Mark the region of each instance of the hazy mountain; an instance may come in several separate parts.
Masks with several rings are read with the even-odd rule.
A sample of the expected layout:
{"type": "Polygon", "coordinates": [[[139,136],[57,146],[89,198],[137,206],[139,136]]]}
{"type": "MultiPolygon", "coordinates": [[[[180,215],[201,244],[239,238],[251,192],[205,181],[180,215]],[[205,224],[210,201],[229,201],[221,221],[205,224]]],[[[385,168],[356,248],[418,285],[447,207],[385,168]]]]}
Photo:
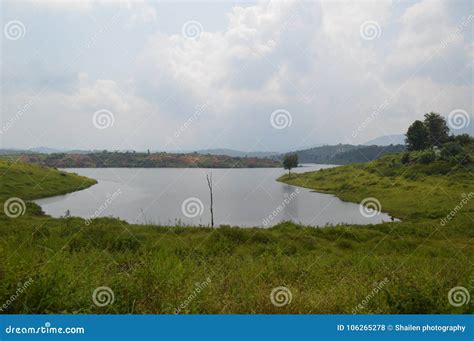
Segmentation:
{"type": "Polygon", "coordinates": [[[0,155],[12,155],[25,153],[25,151],[24,150],[8,149],[0,149],[0,155]]]}
{"type": "Polygon", "coordinates": [[[254,157],[265,158],[278,155],[281,153],[277,152],[263,152],[259,151],[253,152],[247,152],[229,149],[224,148],[222,149],[211,149],[201,150],[197,151],[198,154],[207,155],[207,154],[212,155],[224,155],[234,157],[254,157]]]}
{"type": "Polygon", "coordinates": [[[395,145],[399,144],[404,145],[405,143],[405,135],[403,134],[396,134],[392,135],[389,135],[381,136],[371,140],[364,143],[364,145],[373,145],[382,146],[395,145]]]}
{"type": "MultiPolygon", "coordinates": [[[[364,145],[368,145],[387,146],[391,144],[395,145],[400,144],[405,145],[405,134],[394,134],[390,135],[380,136],[364,143],[364,145]]],[[[474,136],[474,117],[469,117],[469,124],[465,123],[463,127],[459,129],[455,129],[450,125],[448,120],[448,126],[450,126],[450,135],[455,135],[466,134],[474,136]]]]}
{"type": "Polygon", "coordinates": [[[45,154],[47,154],[60,153],[65,151],[53,148],[46,147],[40,146],[42,147],[31,148],[27,151],[29,152],[40,153],[45,154]]]}

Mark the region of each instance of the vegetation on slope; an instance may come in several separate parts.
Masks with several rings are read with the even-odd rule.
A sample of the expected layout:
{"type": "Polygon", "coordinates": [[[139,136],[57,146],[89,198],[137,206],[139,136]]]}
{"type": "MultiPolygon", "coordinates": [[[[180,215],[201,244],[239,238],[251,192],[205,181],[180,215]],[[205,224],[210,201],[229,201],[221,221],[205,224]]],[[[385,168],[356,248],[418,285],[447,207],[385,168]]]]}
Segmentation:
{"type": "Polygon", "coordinates": [[[429,224],[422,228],[410,223],[380,225],[372,227],[346,227],[308,228],[288,223],[270,229],[208,228],[174,228],[129,225],[110,219],[97,219],[87,228],[82,219],[19,218],[1,224],[2,241],[0,245],[1,271],[0,298],[4,303],[16,291],[17,285],[31,278],[32,284],[4,311],[11,313],[176,313],[317,313],[474,313],[473,304],[456,307],[449,304],[446,293],[457,285],[468,286],[474,251],[472,243],[473,233],[467,226],[440,230],[429,224]],[[114,302],[102,308],[94,304],[92,297],[95,288],[107,286],[114,292],[114,302]],[[280,307],[273,305],[269,297],[273,289],[284,285],[292,294],[291,303],[280,307]],[[381,287],[380,292],[367,300],[376,287],[381,287]]]}
{"type": "Polygon", "coordinates": [[[403,151],[405,147],[401,145],[378,146],[374,145],[370,146],[361,145],[340,144],[332,146],[328,145],[293,152],[298,155],[298,158],[301,163],[310,163],[325,164],[342,165],[357,162],[364,162],[377,159],[387,154],[403,151]]]}
{"type": "MultiPolygon", "coordinates": [[[[354,164],[307,173],[287,175],[283,176],[279,180],[289,184],[314,189],[318,191],[333,193],[345,201],[360,202],[367,197],[374,197],[381,202],[383,210],[403,220],[418,221],[424,222],[428,219],[440,219],[445,216],[461,201],[463,197],[474,191],[474,167],[472,163],[464,165],[455,162],[438,159],[425,165],[418,151],[407,154],[397,154],[385,156],[381,159],[366,163],[354,164]],[[404,163],[405,155],[409,155],[410,163],[404,163]]],[[[468,217],[473,217],[474,199],[455,219],[463,219],[467,223],[472,223],[468,217]]]]}
{"type": "MultiPolygon", "coordinates": [[[[424,121],[417,120],[408,128],[406,136],[407,152],[400,154],[388,155],[379,160],[368,163],[351,165],[334,169],[322,170],[318,172],[300,174],[294,177],[289,176],[282,176],[279,180],[290,184],[333,193],[344,200],[359,202],[367,198],[376,197],[375,203],[379,206],[379,200],[383,202],[383,208],[393,215],[406,219],[426,221],[428,219],[438,219],[447,216],[455,205],[454,199],[458,198],[464,202],[471,194],[474,189],[474,139],[466,134],[449,136],[450,130],[444,117],[439,114],[432,112],[424,115],[424,121]]],[[[465,215],[471,212],[468,206],[463,211],[465,215]]],[[[458,218],[463,214],[458,214],[458,218]]]]}
{"type": "MultiPolygon", "coordinates": [[[[0,207],[3,208],[5,201],[13,197],[17,197],[24,201],[46,197],[68,193],[86,188],[96,183],[96,181],[76,174],[58,171],[48,167],[33,165],[7,160],[0,160],[0,207]]],[[[38,207],[32,203],[27,206],[32,209],[38,207]]],[[[0,217],[4,214],[4,210],[0,210],[0,217]]],[[[34,209],[35,212],[39,210],[34,209]]]]}
{"type": "Polygon", "coordinates": [[[123,167],[156,168],[163,168],[167,167],[172,168],[245,168],[268,167],[280,167],[281,163],[275,160],[255,157],[233,157],[221,155],[202,155],[197,153],[187,154],[159,153],[112,152],[105,151],[100,153],[76,154],[59,153],[53,154],[24,154],[19,157],[22,162],[34,163],[51,167],[64,168],[103,168],[112,167],[116,168],[123,167]]]}

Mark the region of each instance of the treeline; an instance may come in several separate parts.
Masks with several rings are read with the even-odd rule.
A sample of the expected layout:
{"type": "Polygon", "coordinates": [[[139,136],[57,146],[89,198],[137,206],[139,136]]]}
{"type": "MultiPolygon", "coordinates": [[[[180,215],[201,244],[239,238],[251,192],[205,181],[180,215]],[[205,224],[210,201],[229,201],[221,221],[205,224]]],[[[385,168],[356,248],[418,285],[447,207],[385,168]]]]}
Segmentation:
{"type": "Polygon", "coordinates": [[[403,155],[402,160],[403,163],[417,163],[428,164],[437,160],[453,162],[465,165],[472,162],[472,147],[474,143],[474,139],[467,134],[456,135],[450,135],[450,130],[444,117],[437,113],[432,112],[424,115],[424,121],[416,120],[408,129],[406,135],[406,143],[408,152],[403,155]]]}
{"type": "Polygon", "coordinates": [[[270,159],[251,157],[234,157],[219,155],[203,155],[195,153],[186,154],[166,153],[108,152],[104,152],[83,154],[56,153],[54,154],[24,154],[20,157],[21,161],[59,168],[123,168],[127,167],[136,168],[247,168],[280,167],[282,162],[270,159]]]}
{"type": "Polygon", "coordinates": [[[392,153],[396,153],[406,150],[403,145],[378,146],[374,145],[369,146],[361,145],[340,144],[336,145],[327,145],[294,152],[298,155],[298,159],[300,163],[307,163],[330,164],[342,165],[351,163],[371,161],[377,159],[386,154],[392,153]]]}

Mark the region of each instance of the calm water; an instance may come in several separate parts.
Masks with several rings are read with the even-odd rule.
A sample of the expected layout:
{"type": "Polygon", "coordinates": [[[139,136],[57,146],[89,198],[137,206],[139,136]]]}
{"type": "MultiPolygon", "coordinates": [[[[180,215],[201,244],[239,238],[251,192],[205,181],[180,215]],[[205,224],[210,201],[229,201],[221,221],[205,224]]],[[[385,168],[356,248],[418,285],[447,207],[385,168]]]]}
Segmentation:
{"type": "MultiPolygon", "coordinates": [[[[309,190],[280,183],[274,180],[285,172],[281,169],[184,169],[166,168],[144,169],[133,168],[85,169],[67,169],[65,170],[96,179],[98,183],[88,189],[60,196],[36,200],[46,213],[55,217],[63,216],[68,209],[71,215],[85,218],[110,216],[118,217],[131,223],[152,223],[170,225],[179,222],[186,225],[210,225],[210,198],[205,175],[212,173],[214,185],[214,207],[215,225],[226,224],[240,226],[270,226],[285,220],[290,220],[309,225],[319,226],[342,223],[367,224],[391,220],[390,216],[383,213],[370,218],[365,217],[361,214],[358,204],[343,202],[333,195],[317,193],[309,190]]],[[[309,165],[296,169],[296,173],[331,167],[327,165],[309,165]]]]}

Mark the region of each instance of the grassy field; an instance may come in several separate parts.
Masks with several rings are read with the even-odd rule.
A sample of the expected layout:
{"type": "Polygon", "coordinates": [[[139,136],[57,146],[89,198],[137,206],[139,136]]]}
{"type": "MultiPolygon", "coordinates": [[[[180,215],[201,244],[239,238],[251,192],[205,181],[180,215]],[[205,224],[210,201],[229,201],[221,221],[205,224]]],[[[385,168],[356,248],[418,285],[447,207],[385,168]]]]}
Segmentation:
{"type": "MultiPolygon", "coordinates": [[[[474,313],[474,302],[457,307],[449,303],[448,293],[453,287],[462,286],[473,292],[474,286],[473,264],[474,260],[474,199],[463,206],[451,221],[443,225],[439,221],[458,205],[464,193],[469,194],[474,188],[472,170],[439,164],[430,167],[404,166],[395,155],[369,164],[343,167],[279,179],[293,184],[335,193],[343,199],[358,202],[367,197],[377,197],[384,210],[402,219],[402,223],[387,223],[369,226],[343,226],[316,228],[284,223],[270,229],[161,227],[130,225],[118,220],[106,218],[95,219],[88,227],[83,219],[73,218],[54,219],[43,215],[35,204],[28,203],[24,215],[13,219],[0,212],[0,308],[3,313],[358,313],[474,313]],[[93,293],[100,287],[110,287],[103,307],[93,293]],[[285,287],[282,295],[270,297],[277,287],[285,287]]],[[[95,183],[85,178],[31,165],[0,162],[1,180],[0,199],[1,205],[13,196],[26,200],[81,189],[95,183]]]]}

